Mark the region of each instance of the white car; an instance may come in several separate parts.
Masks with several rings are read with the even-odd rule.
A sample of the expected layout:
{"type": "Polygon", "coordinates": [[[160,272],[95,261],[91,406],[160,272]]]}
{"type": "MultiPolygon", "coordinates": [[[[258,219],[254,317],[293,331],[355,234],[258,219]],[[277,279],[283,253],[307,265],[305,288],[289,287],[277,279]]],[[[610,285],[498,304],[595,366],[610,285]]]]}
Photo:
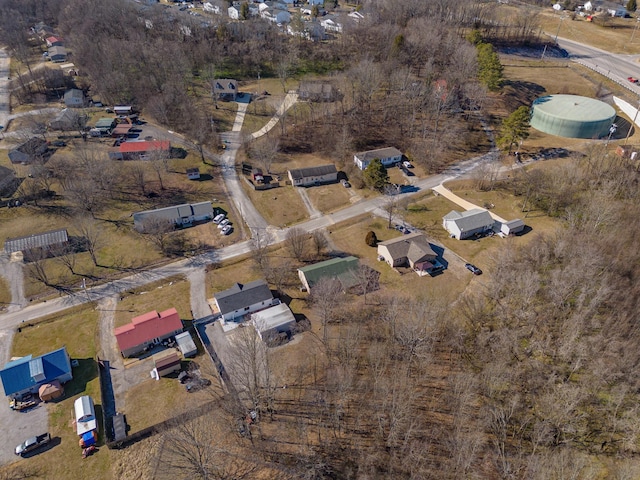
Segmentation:
{"type": "Polygon", "coordinates": [[[217,224],[218,224],[223,220],[225,219],[226,215],[222,213],[220,213],[213,218],[213,222],[217,224]]]}
{"type": "Polygon", "coordinates": [[[232,233],[233,231],[233,226],[230,224],[229,224],[224,227],[223,227],[221,231],[224,235],[228,235],[232,233]]]}
{"type": "Polygon", "coordinates": [[[219,229],[223,229],[223,228],[231,223],[230,220],[225,218],[220,222],[218,223],[218,227],[219,229]]]}
{"type": "Polygon", "coordinates": [[[413,168],[413,165],[408,161],[403,161],[402,163],[405,168],[409,168],[409,169],[413,168]]]}

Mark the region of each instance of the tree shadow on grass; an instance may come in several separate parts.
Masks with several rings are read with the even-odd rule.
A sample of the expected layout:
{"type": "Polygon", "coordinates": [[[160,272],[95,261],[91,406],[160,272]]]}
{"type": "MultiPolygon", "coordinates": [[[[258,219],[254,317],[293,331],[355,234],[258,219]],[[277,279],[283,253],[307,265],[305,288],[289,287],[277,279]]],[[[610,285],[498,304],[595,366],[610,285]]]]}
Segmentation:
{"type": "Polygon", "coordinates": [[[96,361],[92,358],[77,359],[73,358],[72,373],[73,377],[71,381],[67,382],[64,386],[65,392],[65,399],[85,392],[88,383],[92,380],[98,377],[98,366],[96,361]]]}

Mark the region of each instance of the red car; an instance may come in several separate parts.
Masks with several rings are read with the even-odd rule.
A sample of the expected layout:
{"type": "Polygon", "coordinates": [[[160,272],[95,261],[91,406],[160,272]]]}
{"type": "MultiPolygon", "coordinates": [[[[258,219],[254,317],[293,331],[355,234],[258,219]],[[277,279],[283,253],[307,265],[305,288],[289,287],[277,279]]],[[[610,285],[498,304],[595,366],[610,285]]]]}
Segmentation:
{"type": "Polygon", "coordinates": [[[630,76],[629,78],[628,76],[628,81],[630,81],[632,83],[638,83],[638,79],[634,77],[630,76]]]}

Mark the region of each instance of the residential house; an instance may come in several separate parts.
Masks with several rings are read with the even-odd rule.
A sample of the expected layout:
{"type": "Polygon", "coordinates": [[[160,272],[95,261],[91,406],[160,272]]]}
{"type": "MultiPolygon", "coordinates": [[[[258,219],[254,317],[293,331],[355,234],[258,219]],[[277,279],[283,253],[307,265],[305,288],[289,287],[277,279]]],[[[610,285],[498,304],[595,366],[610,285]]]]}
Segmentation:
{"type": "Polygon", "coordinates": [[[69,355],[65,347],[34,357],[30,355],[8,362],[0,372],[0,376],[6,397],[17,398],[27,394],[36,394],[40,386],[48,383],[57,382],[64,384],[72,379],[72,369],[69,355]]]}
{"type": "Polygon", "coordinates": [[[161,343],[164,340],[182,332],[183,328],[182,322],[175,307],[162,312],[152,311],[133,318],[129,324],[116,328],[114,332],[119,349],[123,357],[129,357],[142,352],[148,347],[161,343]]]}
{"type": "Polygon", "coordinates": [[[200,178],[200,172],[198,167],[194,167],[192,168],[187,168],[186,171],[187,176],[189,180],[199,180],[200,178]]]}
{"type": "Polygon", "coordinates": [[[5,239],[4,248],[5,253],[10,254],[17,252],[22,252],[26,261],[32,258],[45,258],[50,256],[52,250],[63,249],[61,248],[70,243],[66,229],[58,229],[60,230],[49,231],[37,234],[30,235],[22,237],[11,238],[5,239]]]}
{"type": "Polygon", "coordinates": [[[251,322],[260,338],[267,344],[277,344],[281,336],[290,336],[292,331],[296,325],[296,321],[292,312],[286,304],[282,303],[251,314],[251,322]]]}
{"type": "Polygon", "coordinates": [[[523,220],[519,219],[516,219],[509,221],[500,225],[500,233],[506,236],[511,235],[515,235],[522,232],[525,228],[525,224],[523,220]]]}
{"type": "Polygon", "coordinates": [[[299,95],[299,99],[316,102],[330,102],[335,100],[337,96],[337,91],[330,82],[311,81],[302,81],[298,89],[299,95]]]}
{"type": "Polygon", "coordinates": [[[50,26],[41,22],[32,27],[32,31],[39,36],[42,40],[46,41],[47,37],[55,35],[55,30],[50,26]]]}
{"type": "Polygon", "coordinates": [[[320,20],[320,23],[324,28],[327,32],[341,33],[343,29],[343,25],[342,20],[339,19],[337,15],[327,15],[320,20]]]}
{"type": "Polygon", "coordinates": [[[237,81],[232,79],[218,79],[214,81],[214,90],[213,95],[219,99],[225,101],[235,101],[238,92],[238,88],[237,81]]]}
{"type": "Polygon", "coordinates": [[[384,242],[378,243],[377,252],[391,267],[409,267],[417,271],[430,273],[440,266],[436,261],[437,255],[433,250],[425,235],[419,232],[401,236],[384,242]]]}
{"type": "Polygon", "coordinates": [[[358,11],[354,11],[348,14],[348,16],[355,22],[357,23],[365,18],[363,14],[358,11]]]}
{"type": "Polygon", "coordinates": [[[55,63],[59,63],[67,61],[67,52],[64,46],[54,46],[48,49],[48,56],[49,60],[55,63]]]}
{"type": "Polygon", "coordinates": [[[203,5],[203,11],[210,13],[221,15],[222,11],[219,5],[215,5],[209,2],[205,2],[203,5]]]}
{"type": "Polygon", "coordinates": [[[289,178],[293,186],[298,186],[303,187],[322,184],[320,183],[330,183],[337,182],[337,168],[332,164],[312,167],[288,170],[288,174],[289,178]]]}
{"type": "Polygon", "coordinates": [[[279,25],[284,24],[290,23],[291,19],[291,14],[287,10],[283,9],[278,9],[270,7],[261,10],[260,13],[261,18],[270,21],[279,25]]]}
{"type": "Polygon", "coordinates": [[[213,219],[213,208],[210,201],[191,204],[184,204],[133,213],[134,225],[135,229],[143,233],[165,228],[169,229],[179,227],[189,227],[196,223],[209,221],[213,219]]]}
{"type": "Polygon", "coordinates": [[[324,5],[324,0],[308,0],[308,4],[311,6],[316,5],[320,7],[323,7],[324,5]]]}
{"type": "Polygon", "coordinates": [[[131,115],[133,112],[133,107],[130,105],[115,105],[113,108],[114,113],[117,115],[122,117],[131,115]]]}
{"type": "Polygon", "coordinates": [[[587,1],[584,5],[583,7],[585,11],[590,12],[594,10],[594,7],[591,1],[587,1]]]}
{"type": "Polygon", "coordinates": [[[197,348],[195,343],[191,335],[188,331],[186,331],[175,336],[175,340],[177,345],[183,356],[186,358],[195,356],[197,353],[197,348]]]}
{"type": "Polygon", "coordinates": [[[170,158],[171,146],[169,141],[163,141],[153,140],[151,141],[128,141],[120,143],[117,151],[108,152],[111,159],[122,160],[143,160],[163,158],[170,158]]]}
{"type": "Polygon", "coordinates": [[[66,107],[73,108],[80,108],[85,106],[85,96],[83,91],[79,89],[70,89],[65,92],[63,98],[64,103],[66,107]]]}
{"type": "Polygon", "coordinates": [[[84,128],[88,120],[88,116],[80,113],[76,110],[73,110],[69,108],[65,108],[49,123],[49,127],[53,130],[68,131],[74,130],[78,131],[84,128]]]}
{"type": "Polygon", "coordinates": [[[44,157],[48,150],[48,145],[46,141],[40,138],[32,137],[32,138],[9,151],[8,156],[12,164],[29,164],[44,157]]]}
{"type": "Polygon", "coordinates": [[[476,208],[462,212],[452,211],[443,217],[443,227],[448,231],[452,238],[460,240],[472,237],[477,234],[481,234],[493,229],[496,223],[487,210],[476,208]]]}
{"type": "Polygon", "coordinates": [[[235,5],[231,5],[227,10],[229,18],[233,19],[234,20],[239,20],[240,18],[240,7],[235,5]]]}
{"type": "Polygon", "coordinates": [[[103,117],[98,120],[93,130],[99,131],[101,135],[106,136],[110,135],[112,130],[116,125],[116,118],[103,117]]]}
{"type": "Polygon", "coordinates": [[[181,370],[181,360],[179,355],[174,349],[168,352],[154,358],[154,365],[157,373],[159,377],[170,375],[170,374],[181,370]]]}
{"type": "Polygon", "coordinates": [[[98,427],[94,404],[91,396],[85,395],[76,399],[74,403],[74,412],[76,433],[81,437],[89,433],[97,431],[98,427]]]}
{"type": "Polygon", "coordinates": [[[356,153],[354,156],[354,163],[362,170],[366,169],[370,162],[374,159],[379,159],[386,168],[402,161],[403,154],[396,147],[387,147],[383,148],[356,153]]]}
{"type": "Polygon", "coordinates": [[[45,39],[46,45],[48,48],[56,46],[64,46],[64,43],[62,38],[57,36],[51,35],[53,36],[50,36],[45,39]]]}
{"type": "Polygon", "coordinates": [[[224,321],[232,321],[265,308],[269,307],[279,302],[274,298],[265,280],[257,280],[246,284],[237,283],[229,289],[215,294],[214,297],[215,304],[224,321]]]}
{"type": "Polygon", "coordinates": [[[358,274],[359,264],[359,259],[353,256],[335,258],[310,265],[298,269],[298,275],[305,289],[309,292],[312,290],[313,286],[323,279],[335,279],[339,281],[345,290],[359,284],[358,274]]]}

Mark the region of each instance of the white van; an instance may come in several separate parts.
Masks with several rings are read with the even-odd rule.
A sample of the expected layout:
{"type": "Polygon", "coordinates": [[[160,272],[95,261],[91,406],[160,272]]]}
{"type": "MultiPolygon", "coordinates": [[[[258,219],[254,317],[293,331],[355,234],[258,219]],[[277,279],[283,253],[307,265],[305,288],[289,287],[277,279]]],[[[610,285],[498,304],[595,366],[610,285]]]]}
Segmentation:
{"type": "Polygon", "coordinates": [[[226,215],[222,213],[217,215],[213,218],[213,222],[217,224],[218,224],[223,220],[225,219],[226,215]]]}

